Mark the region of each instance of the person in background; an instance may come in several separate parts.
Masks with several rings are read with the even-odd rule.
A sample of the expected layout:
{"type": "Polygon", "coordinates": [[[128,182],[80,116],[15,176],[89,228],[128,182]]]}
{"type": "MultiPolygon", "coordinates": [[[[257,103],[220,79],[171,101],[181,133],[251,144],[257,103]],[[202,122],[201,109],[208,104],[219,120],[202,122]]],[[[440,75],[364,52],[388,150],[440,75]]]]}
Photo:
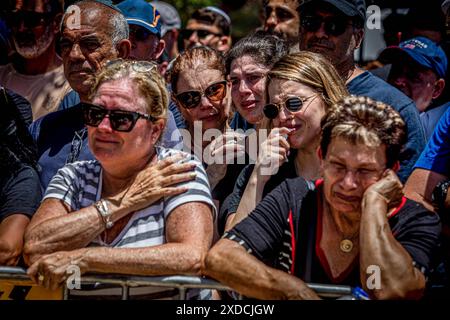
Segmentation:
{"type": "Polygon", "coordinates": [[[224,53],[228,51],[231,47],[231,18],[222,10],[213,6],[208,6],[197,10],[193,13],[187,23],[186,28],[181,30],[181,35],[184,45],[184,50],[201,45],[210,47],[224,53]]]}
{"type": "Polygon", "coordinates": [[[40,204],[42,193],[37,172],[37,161],[36,148],[28,131],[28,126],[31,119],[31,107],[25,99],[0,86],[0,105],[2,112],[0,119],[0,265],[12,266],[23,265],[21,261],[25,230],[31,218],[40,204]]]}
{"type": "Polygon", "coordinates": [[[158,11],[149,3],[143,0],[125,0],[116,5],[121,11],[127,21],[129,28],[129,39],[131,43],[131,52],[127,59],[145,61],[157,61],[162,54],[165,48],[165,41],[161,37],[161,17],[158,11]]]}
{"type": "Polygon", "coordinates": [[[400,43],[399,46],[387,48],[381,52],[379,59],[384,63],[392,65],[391,66],[387,81],[413,100],[420,113],[427,140],[430,138],[440,117],[448,107],[449,103],[446,103],[440,106],[435,106],[433,102],[439,99],[444,92],[447,67],[448,64],[446,55],[442,48],[432,41],[424,37],[416,37],[400,43]]]}
{"type": "Polygon", "coordinates": [[[160,13],[161,25],[161,36],[165,43],[165,53],[167,56],[165,59],[169,62],[176,58],[179,54],[178,45],[178,38],[180,33],[181,25],[181,19],[179,15],[177,10],[173,6],[166,2],[162,1],[151,1],[150,4],[160,13]]]}
{"type": "Polygon", "coordinates": [[[263,112],[263,107],[265,103],[265,87],[266,75],[275,62],[288,53],[289,49],[286,42],[274,34],[271,34],[264,31],[257,31],[238,41],[226,55],[225,60],[227,72],[231,82],[231,95],[236,112],[231,123],[231,127],[236,128],[243,128],[247,129],[253,127],[258,130],[264,117],[263,112]],[[238,124],[238,122],[244,122],[244,124],[238,124]]]}
{"type": "Polygon", "coordinates": [[[198,46],[185,51],[174,61],[171,76],[172,97],[186,121],[187,129],[183,138],[186,152],[188,150],[201,158],[205,166],[216,207],[220,208],[224,200],[232,191],[237,177],[245,165],[245,146],[242,142],[245,137],[244,134],[230,130],[228,123],[232,101],[230,92],[231,84],[227,79],[224,59],[220,51],[204,46],[198,46]]]}
{"type": "Polygon", "coordinates": [[[34,120],[50,112],[56,111],[61,101],[71,88],[64,75],[63,64],[56,51],[56,45],[62,13],[62,3],[58,0],[15,0],[12,7],[4,16],[6,23],[11,30],[11,35],[17,54],[12,58],[12,62],[0,67],[0,85],[12,90],[27,99],[31,104],[34,120]]]}
{"type": "Polygon", "coordinates": [[[265,31],[274,32],[287,41],[292,53],[298,50],[299,15],[297,11],[299,4],[299,0],[264,0],[263,4],[264,16],[264,25],[263,27],[265,31]]]}

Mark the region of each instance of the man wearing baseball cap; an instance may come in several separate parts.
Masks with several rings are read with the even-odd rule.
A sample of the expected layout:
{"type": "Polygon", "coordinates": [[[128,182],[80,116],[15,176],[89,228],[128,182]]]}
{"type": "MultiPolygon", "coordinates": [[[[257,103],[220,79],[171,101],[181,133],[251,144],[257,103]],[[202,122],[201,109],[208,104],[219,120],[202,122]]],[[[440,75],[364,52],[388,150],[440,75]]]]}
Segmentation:
{"type": "Polygon", "coordinates": [[[161,36],[165,43],[165,51],[167,54],[167,58],[169,61],[177,57],[179,53],[178,46],[178,38],[181,26],[181,19],[179,15],[177,10],[171,5],[163,1],[153,1],[149,3],[161,14],[161,36]]]}
{"type": "Polygon", "coordinates": [[[124,15],[129,26],[130,32],[129,39],[132,45],[131,51],[129,59],[140,60],[155,61],[160,57],[164,50],[165,46],[165,42],[161,38],[161,24],[159,12],[150,4],[143,0],[125,0],[117,5],[124,15]]]}
{"type": "Polygon", "coordinates": [[[425,136],[418,112],[413,101],[398,90],[381,79],[358,67],[354,60],[354,51],[360,47],[364,37],[364,27],[366,15],[365,0],[303,0],[298,9],[300,17],[299,42],[300,50],[312,51],[322,54],[329,59],[346,83],[348,91],[353,95],[370,97],[375,100],[388,104],[398,111],[407,125],[407,142],[404,149],[400,155],[400,169],[397,174],[403,183],[411,173],[413,166],[425,145],[425,136]]]}
{"type": "Polygon", "coordinates": [[[386,48],[380,55],[379,60],[386,64],[392,64],[391,70],[388,77],[388,82],[397,88],[409,97],[414,100],[417,108],[420,112],[424,112],[431,105],[433,100],[437,99],[443,92],[445,85],[445,79],[447,67],[447,58],[442,48],[432,41],[424,37],[416,37],[400,43],[399,46],[394,46],[386,48]]]}

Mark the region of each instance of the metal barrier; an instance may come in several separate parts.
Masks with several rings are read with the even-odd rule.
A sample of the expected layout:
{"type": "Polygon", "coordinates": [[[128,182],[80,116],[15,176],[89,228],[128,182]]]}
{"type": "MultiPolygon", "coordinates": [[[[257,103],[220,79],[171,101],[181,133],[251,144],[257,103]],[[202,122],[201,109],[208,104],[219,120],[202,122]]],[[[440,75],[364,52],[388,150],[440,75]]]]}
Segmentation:
{"type": "MultiPolygon", "coordinates": [[[[186,290],[191,288],[214,289],[222,291],[231,290],[230,288],[214,280],[202,277],[194,276],[177,275],[171,276],[133,276],[110,274],[86,274],[81,277],[81,284],[92,284],[99,283],[112,285],[116,285],[122,287],[122,300],[127,300],[129,297],[129,291],[130,287],[148,286],[177,288],[180,294],[180,300],[186,300],[186,290]]],[[[352,287],[340,285],[329,285],[309,283],[307,285],[322,297],[348,299],[354,299],[352,287]]],[[[0,280],[11,280],[19,282],[31,282],[24,268],[0,266],[0,280]]],[[[63,299],[67,300],[69,296],[69,289],[65,285],[63,290],[63,299]]],[[[240,301],[243,296],[239,296],[240,301]]]]}

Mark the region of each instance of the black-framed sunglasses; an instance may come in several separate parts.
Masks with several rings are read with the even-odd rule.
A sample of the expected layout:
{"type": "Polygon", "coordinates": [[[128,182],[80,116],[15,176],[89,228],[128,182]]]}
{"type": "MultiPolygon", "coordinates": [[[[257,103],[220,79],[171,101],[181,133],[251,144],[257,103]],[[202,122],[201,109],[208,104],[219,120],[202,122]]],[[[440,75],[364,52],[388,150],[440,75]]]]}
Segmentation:
{"type": "Polygon", "coordinates": [[[195,31],[197,34],[198,38],[203,39],[210,35],[218,36],[222,36],[223,35],[219,33],[215,33],[211,31],[199,29],[200,30],[190,29],[184,29],[179,33],[181,33],[181,37],[184,39],[189,39],[195,31]]]}
{"type": "MultiPolygon", "coordinates": [[[[301,110],[306,102],[310,99],[317,96],[317,94],[314,94],[310,96],[305,98],[297,97],[288,97],[282,102],[277,104],[273,103],[268,104],[264,106],[263,111],[265,116],[270,119],[275,119],[278,115],[280,111],[283,106],[288,110],[291,112],[297,112],[301,110]]],[[[310,104],[312,101],[311,99],[310,104]]]]}
{"type": "Polygon", "coordinates": [[[188,91],[175,95],[176,100],[180,103],[181,106],[187,109],[191,109],[197,107],[199,104],[203,95],[212,102],[217,102],[222,100],[226,96],[227,90],[227,79],[222,81],[216,82],[210,85],[203,91],[188,91]]]}
{"type": "Polygon", "coordinates": [[[156,37],[158,36],[154,34],[148,30],[142,27],[138,26],[135,26],[131,27],[130,25],[129,34],[133,36],[135,40],[143,42],[148,41],[149,37],[153,35],[156,37]]]}
{"type": "Polygon", "coordinates": [[[50,12],[43,13],[30,11],[21,10],[10,12],[3,12],[2,16],[5,20],[6,24],[12,28],[18,28],[23,21],[26,28],[32,28],[40,26],[45,24],[54,14],[50,12]]]}
{"type": "Polygon", "coordinates": [[[301,25],[306,31],[311,32],[317,32],[324,23],[324,29],[327,34],[333,36],[339,36],[343,34],[348,26],[353,24],[348,22],[348,18],[336,16],[328,17],[323,18],[319,16],[305,16],[301,18],[301,25]]]}
{"type": "Polygon", "coordinates": [[[108,110],[100,106],[88,103],[81,103],[83,114],[84,121],[86,125],[94,127],[98,127],[104,118],[108,116],[112,129],[116,131],[123,132],[129,132],[133,129],[136,124],[137,120],[141,118],[153,122],[157,120],[153,116],[136,112],[120,110],[108,110]]]}

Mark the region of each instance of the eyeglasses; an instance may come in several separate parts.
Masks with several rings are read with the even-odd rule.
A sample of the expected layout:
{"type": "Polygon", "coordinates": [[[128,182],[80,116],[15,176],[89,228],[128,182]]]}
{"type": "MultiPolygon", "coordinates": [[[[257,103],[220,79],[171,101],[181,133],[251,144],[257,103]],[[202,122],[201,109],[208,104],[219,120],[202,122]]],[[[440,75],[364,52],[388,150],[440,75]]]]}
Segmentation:
{"type": "MultiPolygon", "coordinates": [[[[305,102],[314,97],[317,97],[317,93],[306,98],[294,97],[290,97],[286,98],[286,100],[278,104],[273,103],[265,105],[263,109],[264,115],[269,119],[275,119],[278,115],[280,111],[283,106],[291,112],[297,112],[301,110],[302,109],[305,102]]],[[[310,103],[313,101],[312,99],[310,103]]]]}
{"type": "Polygon", "coordinates": [[[183,39],[189,39],[195,31],[197,34],[198,38],[203,39],[210,35],[218,36],[222,36],[223,35],[219,33],[215,33],[207,30],[200,29],[200,30],[187,29],[183,29],[182,31],[181,29],[181,35],[183,39]]]}
{"type": "Polygon", "coordinates": [[[129,32],[130,32],[130,36],[133,36],[135,40],[143,42],[148,41],[148,40],[152,35],[156,37],[158,37],[157,36],[148,30],[144,28],[140,27],[135,27],[131,28],[131,26],[129,32]]]}
{"type": "Polygon", "coordinates": [[[224,81],[217,82],[210,85],[203,92],[199,91],[189,91],[178,94],[175,96],[176,100],[180,103],[181,106],[187,109],[191,109],[197,107],[199,104],[203,95],[212,102],[217,102],[221,100],[225,97],[227,90],[227,80],[222,80],[224,81]]]}
{"type": "Polygon", "coordinates": [[[327,34],[333,36],[339,36],[343,34],[348,26],[353,25],[347,21],[349,20],[345,17],[341,17],[337,16],[323,18],[318,16],[305,16],[301,18],[301,25],[306,31],[311,32],[317,32],[324,23],[324,29],[327,34]]]}
{"type": "Polygon", "coordinates": [[[122,68],[126,68],[130,67],[133,71],[141,73],[148,73],[157,68],[157,64],[154,62],[146,61],[130,60],[126,60],[121,58],[117,58],[119,59],[109,60],[106,62],[105,67],[112,68],[110,67],[122,68]]]}
{"type": "Polygon", "coordinates": [[[49,20],[49,18],[53,16],[53,13],[49,12],[43,13],[30,11],[26,11],[20,10],[21,11],[7,12],[3,12],[2,16],[9,27],[14,28],[20,27],[20,26],[23,21],[25,27],[32,28],[43,25],[49,20]]]}
{"type": "Polygon", "coordinates": [[[152,122],[158,120],[150,115],[149,115],[136,112],[120,110],[108,110],[102,107],[93,104],[85,103],[81,103],[81,105],[83,112],[84,121],[86,125],[94,127],[98,127],[104,118],[108,116],[112,129],[116,131],[123,132],[130,132],[134,127],[138,119],[142,118],[152,122]]]}

